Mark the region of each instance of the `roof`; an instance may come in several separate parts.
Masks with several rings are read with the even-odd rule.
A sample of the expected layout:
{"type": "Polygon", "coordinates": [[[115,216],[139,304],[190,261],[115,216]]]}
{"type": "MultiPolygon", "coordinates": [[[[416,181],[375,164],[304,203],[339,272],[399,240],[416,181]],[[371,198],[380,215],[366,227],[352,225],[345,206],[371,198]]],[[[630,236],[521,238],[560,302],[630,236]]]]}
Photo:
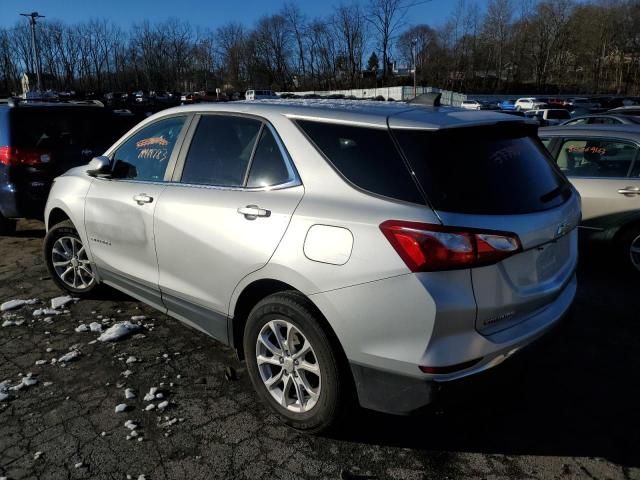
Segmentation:
{"type": "Polygon", "coordinates": [[[581,136],[613,136],[638,141],[640,141],[640,125],[630,125],[626,124],[620,125],[598,125],[594,124],[586,125],[582,124],[578,125],[556,126],[540,128],[539,135],[550,134],[554,136],[577,134],[581,136]]]}
{"type": "Polygon", "coordinates": [[[500,122],[525,122],[523,118],[490,111],[472,111],[450,107],[429,107],[398,102],[388,102],[345,100],[311,99],[271,99],[267,100],[245,101],[223,103],[206,103],[177,107],[159,112],[160,117],[169,113],[188,112],[230,112],[260,115],[265,117],[279,115],[294,119],[305,119],[335,123],[384,127],[418,129],[435,129],[478,125],[494,124],[500,122]]]}

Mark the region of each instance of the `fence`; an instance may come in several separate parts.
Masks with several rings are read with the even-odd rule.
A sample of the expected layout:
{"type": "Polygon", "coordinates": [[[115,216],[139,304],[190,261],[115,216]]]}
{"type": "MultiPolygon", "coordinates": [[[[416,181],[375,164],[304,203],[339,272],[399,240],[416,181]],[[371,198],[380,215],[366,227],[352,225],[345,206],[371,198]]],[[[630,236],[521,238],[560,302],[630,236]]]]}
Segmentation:
{"type": "MultiPolygon", "coordinates": [[[[346,97],[354,97],[360,99],[373,99],[377,97],[382,97],[386,100],[406,101],[414,98],[414,90],[412,86],[397,86],[395,87],[385,87],[362,89],[351,89],[335,90],[315,91],[289,92],[278,92],[278,94],[287,93],[293,93],[300,96],[311,95],[329,96],[330,95],[342,95],[346,97]]],[[[442,93],[441,103],[445,105],[459,106],[463,100],[467,99],[466,95],[451,91],[443,90],[433,87],[417,87],[416,92],[417,96],[423,93],[442,93]]]]}

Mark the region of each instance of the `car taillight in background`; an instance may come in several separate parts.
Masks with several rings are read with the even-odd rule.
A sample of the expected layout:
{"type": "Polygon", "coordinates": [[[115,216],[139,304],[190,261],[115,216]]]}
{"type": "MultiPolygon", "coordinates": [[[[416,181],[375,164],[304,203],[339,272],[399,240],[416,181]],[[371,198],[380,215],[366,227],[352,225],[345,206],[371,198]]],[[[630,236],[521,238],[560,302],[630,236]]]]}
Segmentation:
{"type": "Polygon", "coordinates": [[[50,158],[49,154],[38,150],[18,147],[2,146],[0,149],[0,163],[8,166],[25,165],[31,165],[31,166],[49,162],[50,158]]]}
{"type": "Polygon", "coordinates": [[[487,231],[457,227],[445,227],[440,225],[394,220],[390,220],[380,224],[380,229],[412,272],[436,271],[476,267],[496,263],[516,253],[521,250],[521,244],[518,236],[512,233],[487,231]]]}

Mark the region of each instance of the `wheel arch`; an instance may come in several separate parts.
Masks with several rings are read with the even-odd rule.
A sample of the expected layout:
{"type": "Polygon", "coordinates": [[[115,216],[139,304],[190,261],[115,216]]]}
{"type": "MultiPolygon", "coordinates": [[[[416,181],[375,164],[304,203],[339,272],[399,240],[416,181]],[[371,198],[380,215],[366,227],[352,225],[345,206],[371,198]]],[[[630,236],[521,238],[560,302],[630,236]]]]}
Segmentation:
{"type": "Polygon", "coordinates": [[[62,222],[68,220],[75,224],[71,218],[64,209],[58,206],[51,209],[46,220],[46,227],[47,231],[57,224],[62,222]]]}
{"type": "Polygon", "coordinates": [[[337,350],[342,360],[347,361],[347,357],[335,331],[324,314],[308,295],[295,286],[283,281],[271,278],[260,278],[246,285],[238,295],[231,311],[229,333],[230,344],[236,351],[240,360],[244,359],[243,337],[246,324],[249,314],[255,305],[263,299],[272,294],[283,292],[293,292],[304,297],[309,304],[315,316],[332,343],[337,350]]]}

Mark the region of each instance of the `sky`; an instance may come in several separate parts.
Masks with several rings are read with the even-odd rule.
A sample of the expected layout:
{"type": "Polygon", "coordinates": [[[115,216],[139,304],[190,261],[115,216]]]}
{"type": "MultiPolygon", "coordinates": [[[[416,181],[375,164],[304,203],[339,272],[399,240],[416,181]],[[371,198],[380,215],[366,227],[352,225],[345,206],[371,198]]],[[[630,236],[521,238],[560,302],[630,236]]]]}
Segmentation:
{"type": "MultiPolygon", "coordinates": [[[[152,22],[161,21],[171,17],[187,20],[194,26],[208,27],[213,29],[230,21],[235,21],[251,26],[261,16],[277,12],[286,0],[252,0],[230,1],[207,0],[25,0],[0,0],[0,27],[13,26],[19,19],[26,20],[18,14],[36,11],[50,19],[62,20],[68,23],[77,23],[91,18],[108,19],[125,28],[136,22],[146,19],[152,22]]],[[[445,22],[457,2],[453,0],[406,0],[410,4],[416,4],[410,9],[406,20],[408,24],[426,23],[433,26],[438,26],[445,22]]],[[[294,0],[309,18],[327,16],[336,6],[349,1],[331,0],[294,0]]],[[[477,0],[482,7],[488,0],[477,0]]],[[[366,5],[366,0],[360,0],[361,5],[366,5]]]]}

